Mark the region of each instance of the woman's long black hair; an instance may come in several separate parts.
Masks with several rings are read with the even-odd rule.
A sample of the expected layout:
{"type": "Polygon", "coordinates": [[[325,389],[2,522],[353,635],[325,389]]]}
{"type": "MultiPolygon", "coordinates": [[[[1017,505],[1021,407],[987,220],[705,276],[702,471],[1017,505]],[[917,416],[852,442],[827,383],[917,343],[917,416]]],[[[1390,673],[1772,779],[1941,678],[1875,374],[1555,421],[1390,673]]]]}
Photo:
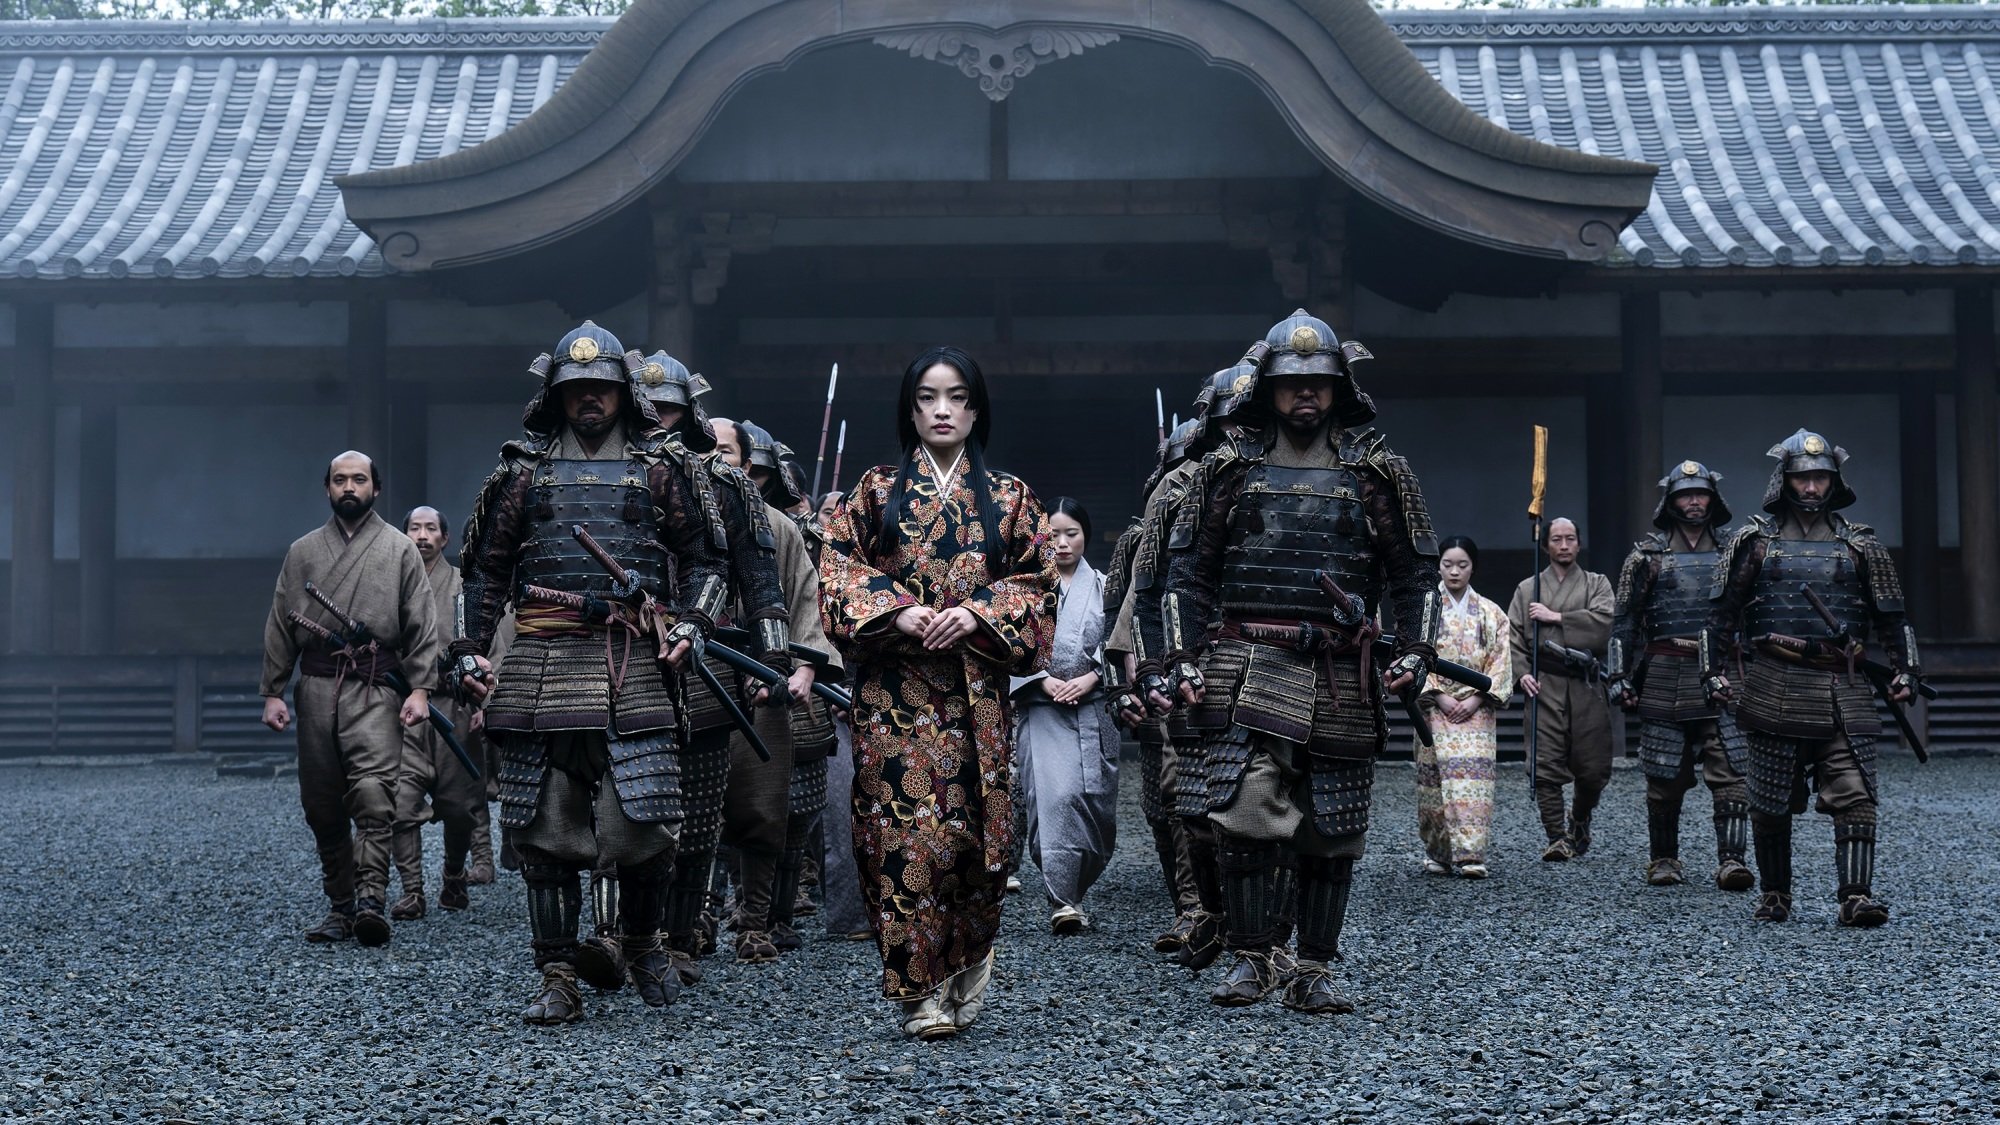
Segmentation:
{"type": "Polygon", "coordinates": [[[1004,542],[1001,537],[999,507],[992,493],[982,451],[991,430],[991,411],[986,382],[978,363],[962,349],[952,346],[937,346],[923,352],[906,366],[899,393],[897,426],[905,463],[890,491],[884,519],[884,532],[891,537],[878,544],[885,551],[899,541],[901,515],[917,451],[921,441],[914,418],[917,391],[924,372],[941,363],[957,371],[966,381],[969,399],[968,406],[976,414],[964,455],[969,469],[966,481],[974,496],[984,535],[984,548],[989,574],[1005,573],[1004,542]]]}

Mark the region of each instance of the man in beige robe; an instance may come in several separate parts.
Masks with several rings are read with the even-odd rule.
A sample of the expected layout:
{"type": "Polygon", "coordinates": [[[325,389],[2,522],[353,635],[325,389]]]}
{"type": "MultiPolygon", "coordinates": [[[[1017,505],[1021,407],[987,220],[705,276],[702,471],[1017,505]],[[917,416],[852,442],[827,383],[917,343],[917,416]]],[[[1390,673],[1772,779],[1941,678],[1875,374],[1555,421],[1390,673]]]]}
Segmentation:
{"type": "MultiPolygon", "coordinates": [[[[426,915],[421,830],[434,818],[443,823],[445,851],[438,905],[453,912],[469,907],[467,859],[478,834],[487,833],[485,781],[472,776],[435,729],[427,723],[404,729],[402,761],[398,784],[392,856],[403,891],[389,914],[396,921],[413,920],[426,915]]],[[[405,518],[404,529],[424,561],[433,597],[440,646],[462,636],[460,604],[462,580],[459,570],[442,557],[451,535],[443,517],[435,508],[424,506],[413,509],[405,518]]],[[[477,754],[479,744],[470,728],[471,707],[453,700],[443,706],[467,752],[477,754]]]]}
{"type": "Polygon", "coordinates": [[[1581,542],[1575,523],[1560,516],[1546,526],[1543,545],[1550,562],[1540,575],[1540,601],[1534,600],[1532,577],[1519,583],[1508,608],[1512,639],[1512,667],[1518,675],[1517,686],[1533,703],[1538,744],[1534,791],[1548,843],[1542,859],[1560,862],[1586,853],[1590,845],[1590,818],[1610,777],[1612,754],[1610,711],[1605,688],[1596,676],[1568,666],[1552,649],[1568,649],[1602,661],[1609,641],[1616,600],[1609,578],[1578,566],[1581,542]],[[1538,631],[1541,650],[1538,672],[1531,672],[1530,652],[1538,631]],[[1574,784],[1572,803],[1565,823],[1563,786],[1574,784]]]}
{"type": "Polygon", "coordinates": [[[365,455],[351,450],[333,459],[325,478],[332,519],[289,546],[264,632],[263,723],[277,731],[291,726],[292,714],[282,697],[296,662],[302,672],[297,687],[300,802],[316,842],[330,914],[305,935],[313,942],[330,942],[354,937],[366,945],[383,945],[391,936],[384,912],[397,780],[402,752],[402,728],[425,722],[440,649],[431,590],[417,546],[372,512],[381,485],[378,467],[365,455]],[[342,621],[307,593],[309,582],[375,638],[366,645],[356,644],[342,621]],[[384,673],[400,671],[416,689],[404,699],[383,682],[384,673]]]}

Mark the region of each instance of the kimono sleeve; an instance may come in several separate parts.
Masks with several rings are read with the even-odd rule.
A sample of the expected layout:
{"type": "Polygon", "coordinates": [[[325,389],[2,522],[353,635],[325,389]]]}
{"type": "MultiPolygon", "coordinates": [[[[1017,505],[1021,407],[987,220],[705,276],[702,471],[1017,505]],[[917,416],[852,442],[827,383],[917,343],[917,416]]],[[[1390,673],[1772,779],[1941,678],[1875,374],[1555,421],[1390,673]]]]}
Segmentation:
{"type": "Polygon", "coordinates": [[[1017,479],[996,476],[992,483],[995,496],[1006,508],[1001,521],[1006,559],[1004,574],[973,592],[962,604],[978,617],[983,628],[974,637],[973,649],[1021,677],[1046,668],[1052,651],[1055,623],[1052,602],[1058,580],[1046,513],[1029,488],[1017,479]]]}
{"type": "Polygon", "coordinates": [[[895,470],[880,465],[866,472],[853,490],[838,503],[825,528],[826,541],[820,552],[821,571],[818,597],[824,630],[831,641],[849,655],[876,650],[898,634],[885,627],[889,617],[901,609],[918,604],[918,599],[899,579],[879,568],[875,553],[876,528],[883,526],[882,511],[895,470]]]}

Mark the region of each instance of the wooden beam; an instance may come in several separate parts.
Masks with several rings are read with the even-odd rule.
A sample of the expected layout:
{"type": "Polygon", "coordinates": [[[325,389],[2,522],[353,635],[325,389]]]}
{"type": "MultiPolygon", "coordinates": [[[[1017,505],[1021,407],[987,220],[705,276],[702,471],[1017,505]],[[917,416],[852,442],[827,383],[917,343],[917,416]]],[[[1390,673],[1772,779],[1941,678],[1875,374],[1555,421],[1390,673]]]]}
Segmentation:
{"type": "Polygon", "coordinates": [[[1902,518],[1902,575],[1906,598],[1906,613],[1922,637],[1938,636],[1939,624],[1938,592],[1942,581],[1939,538],[1940,512],[1937,457],[1938,432],[1936,382],[1933,377],[1918,375],[1899,380],[1900,483],[1902,518]]]}
{"type": "Polygon", "coordinates": [[[55,504],[53,307],[45,303],[24,303],[15,305],[14,400],[11,407],[14,466],[14,496],[10,577],[11,594],[9,650],[16,653],[45,654],[53,652],[54,516],[55,504]]]}
{"type": "Polygon", "coordinates": [[[118,403],[101,400],[85,405],[82,420],[83,439],[77,452],[79,503],[79,651],[90,655],[116,652],[117,590],[115,575],[118,502],[118,403]]]}
{"type": "Polygon", "coordinates": [[[1961,633],[1981,640],[2000,639],[2000,584],[1995,583],[1996,568],[2000,568],[2000,449],[1996,449],[1996,433],[2000,433],[2000,402],[1996,402],[1994,293],[1990,285],[1963,286],[1955,291],[1957,444],[1959,468],[1962,587],[1968,608],[1961,633]]]}

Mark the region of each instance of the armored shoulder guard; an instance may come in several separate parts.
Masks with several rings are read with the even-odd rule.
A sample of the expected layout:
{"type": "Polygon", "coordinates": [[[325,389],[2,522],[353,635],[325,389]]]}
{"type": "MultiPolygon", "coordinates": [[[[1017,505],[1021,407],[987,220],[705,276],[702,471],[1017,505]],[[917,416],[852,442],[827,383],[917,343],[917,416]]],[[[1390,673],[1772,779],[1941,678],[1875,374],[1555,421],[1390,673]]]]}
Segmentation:
{"type": "MultiPolygon", "coordinates": [[[[705,462],[713,487],[724,487],[732,489],[737,493],[746,512],[757,546],[764,551],[775,551],[775,536],[769,523],[761,493],[745,473],[721,460],[720,456],[710,456],[705,462]]],[[[717,545],[727,549],[727,529],[720,529],[717,545]]],[[[719,528],[721,519],[718,503],[716,519],[719,528]]],[[[705,508],[712,501],[712,497],[704,497],[705,508]]]]}
{"type": "Polygon", "coordinates": [[[1343,434],[1340,449],[1343,460],[1367,465],[1389,482],[1395,489],[1402,508],[1407,531],[1413,547],[1420,556],[1435,559],[1439,554],[1437,539],[1418,480],[1408,461],[1388,448],[1386,436],[1372,427],[1343,434]]]}
{"type": "Polygon", "coordinates": [[[1140,537],[1141,524],[1135,521],[1122,531],[1114,546],[1109,564],[1104,572],[1104,613],[1107,618],[1115,618],[1122,606],[1125,592],[1131,581],[1134,558],[1140,537]]]}
{"type": "Polygon", "coordinates": [[[1743,525],[1721,542],[1717,563],[1712,577],[1709,596],[1711,601],[1721,598],[1734,569],[1736,556],[1754,537],[1775,535],[1776,524],[1767,516],[1753,516],[1743,525]]]}
{"type": "Polygon", "coordinates": [[[1188,477],[1178,495],[1164,503],[1156,517],[1163,525],[1155,532],[1167,531],[1167,547],[1172,550],[1184,550],[1192,545],[1202,514],[1202,506],[1214,481],[1233,465],[1242,465],[1261,457],[1263,451],[1258,447],[1230,443],[1207,454],[1188,477]]]}
{"type": "Polygon", "coordinates": [[[1870,595],[1877,612],[1898,613],[1904,612],[1904,593],[1899,576],[1888,550],[1870,526],[1848,521],[1836,515],[1836,535],[1852,550],[1860,554],[1866,567],[1870,595]]]}
{"type": "Polygon", "coordinates": [[[1650,566],[1651,556],[1661,554],[1665,547],[1664,535],[1648,535],[1637,542],[1625,559],[1618,576],[1615,593],[1617,611],[1621,613],[1631,612],[1633,592],[1642,569],[1650,566]]]}

